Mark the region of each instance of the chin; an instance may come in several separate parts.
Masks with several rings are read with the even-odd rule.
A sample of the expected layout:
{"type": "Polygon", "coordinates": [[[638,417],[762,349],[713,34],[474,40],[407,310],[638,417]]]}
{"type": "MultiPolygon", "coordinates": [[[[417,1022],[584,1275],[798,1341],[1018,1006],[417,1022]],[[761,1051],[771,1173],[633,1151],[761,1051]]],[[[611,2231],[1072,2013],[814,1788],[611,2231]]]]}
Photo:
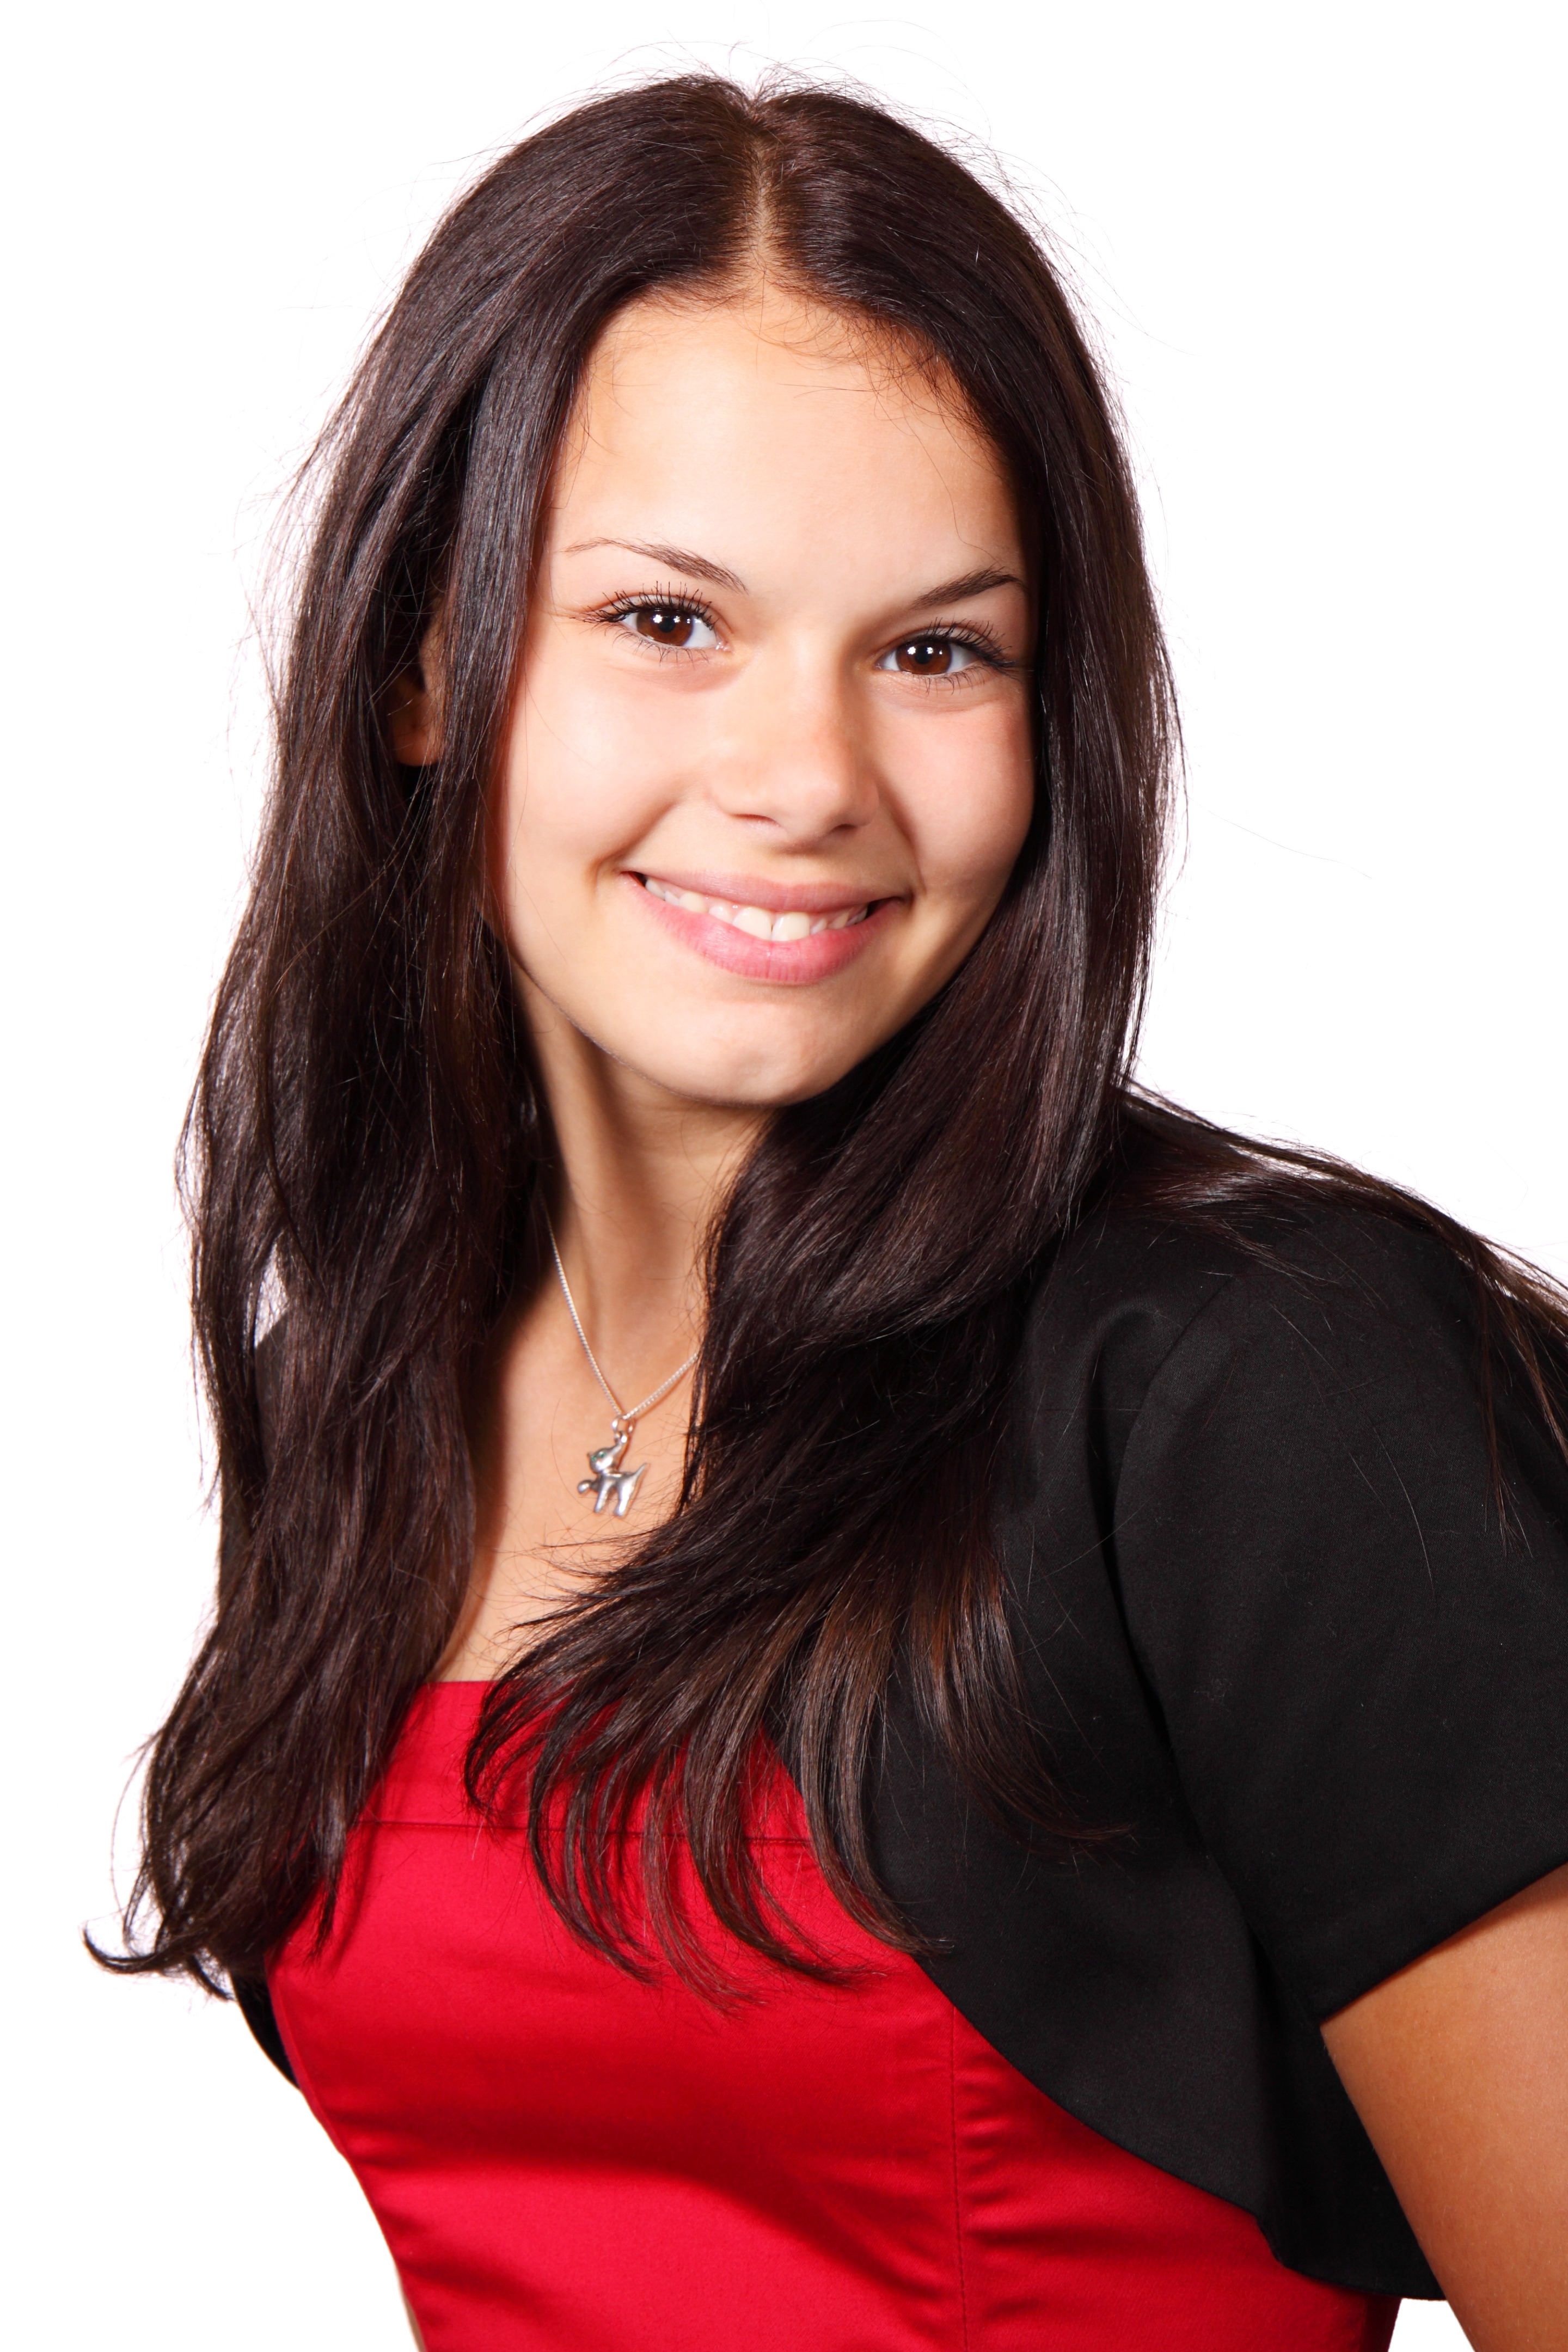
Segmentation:
{"type": "Polygon", "coordinates": [[[726,1050],[718,1046],[710,1053],[673,1057],[658,1054],[640,1064],[646,1074],[668,1093],[708,1107],[763,1111],[782,1108],[826,1092],[872,1050],[875,1040],[851,1045],[839,1043],[832,1049],[787,1048],[768,1052],[726,1050]]]}

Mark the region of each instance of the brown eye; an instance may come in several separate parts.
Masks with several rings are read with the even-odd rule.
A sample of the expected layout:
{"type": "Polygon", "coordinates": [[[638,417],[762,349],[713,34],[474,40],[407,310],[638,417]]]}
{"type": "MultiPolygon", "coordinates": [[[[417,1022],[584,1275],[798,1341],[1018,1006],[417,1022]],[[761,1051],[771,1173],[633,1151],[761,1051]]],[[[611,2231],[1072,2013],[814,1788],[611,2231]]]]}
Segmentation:
{"type": "Polygon", "coordinates": [[[706,651],[718,647],[720,642],[713,624],[699,609],[658,600],[626,605],[610,616],[616,627],[661,650],[706,651]]]}
{"type": "Polygon", "coordinates": [[[961,637],[933,632],[912,636],[893,647],[878,660],[878,668],[928,679],[947,677],[973,668],[985,658],[973,644],[961,637]]]}
{"type": "Polygon", "coordinates": [[[903,673],[924,676],[945,675],[952,666],[953,646],[951,640],[936,637],[918,637],[907,641],[895,649],[896,667],[903,673]]]}
{"type": "Polygon", "coordinates": [[[696,625],[695,616],[689,613],[672,608],[647,606],[639,609],[635,615],[637,633],[663,646],[684,647],[689,643],[696,625]]]}

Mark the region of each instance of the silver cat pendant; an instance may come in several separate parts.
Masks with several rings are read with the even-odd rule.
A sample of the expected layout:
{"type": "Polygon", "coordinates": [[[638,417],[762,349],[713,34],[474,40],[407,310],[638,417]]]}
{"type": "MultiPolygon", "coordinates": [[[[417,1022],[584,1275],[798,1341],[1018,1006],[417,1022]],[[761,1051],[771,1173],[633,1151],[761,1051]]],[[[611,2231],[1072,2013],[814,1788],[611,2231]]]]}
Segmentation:
{"type": "Polygon", "coordinates": [[[618,1430],[606,1445],[590,1451],[587,1456],[591,1475],[577,1483],[578,1493],[594,1495],[594,1510],[596,1516],[612,1505],[616,1517],[625,1518],[632,1506],[647,1466],[646,1463],[633,1470],[624,1472],[619,1466],[630,1443],[631,1429],[618,1430]]]}

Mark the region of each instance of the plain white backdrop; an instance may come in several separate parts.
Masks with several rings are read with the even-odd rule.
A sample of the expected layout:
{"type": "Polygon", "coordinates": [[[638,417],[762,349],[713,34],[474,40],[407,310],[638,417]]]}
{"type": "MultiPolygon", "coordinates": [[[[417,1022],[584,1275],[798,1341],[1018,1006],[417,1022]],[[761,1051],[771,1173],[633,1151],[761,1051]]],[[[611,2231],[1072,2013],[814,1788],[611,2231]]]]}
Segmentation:
{"type": "MultiPolygon", "coordinates": [[[[162,1984],[111,1982],[82,1958],[79,1926],[110,1916],[110,1820],[134,1756],[176,1688],[207,1596],[213,1555],[170,1163],[210,993],[239,901],[262,778],[260,702],[247,605],[273,503],[403,267],[446,200],[538,115],[609,79],[694,62],[848,75],[992,148],[1057,237],[1124,392],[1184,698],[1190,772],[1189,836],[1172,887],[1144,1067],[1152,1082],[1214,1116],[1342,1150],[1568,1275],[1563,1090],[1563,460],[1559,12],[1547,6],[1047,0],[867,15],[733,0],[603,0],[590,12],[521,0],[279,0],[251,9],[99,4],[33,14],[11,42],[6,506],[5,990],[10,1034],[6,1385],[12,2004],[11,2340],[121,2352],[388,2352],[407,2343],[388,2260],[346,2168],[227,2011],[162,1984]]],[[[1406,2307],[1399,2352],[1462,2341],[1445,2309],[1406,2307]]]]}

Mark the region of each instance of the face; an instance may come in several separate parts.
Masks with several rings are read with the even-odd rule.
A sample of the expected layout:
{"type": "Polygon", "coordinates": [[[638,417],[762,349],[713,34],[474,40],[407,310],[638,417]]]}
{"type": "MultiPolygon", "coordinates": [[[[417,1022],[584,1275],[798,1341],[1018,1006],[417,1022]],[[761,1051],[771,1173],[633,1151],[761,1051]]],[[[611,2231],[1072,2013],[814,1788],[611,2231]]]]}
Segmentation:
{"type": "Polygon", "coordinates": [[[1015,505],[994,454],[922,373],[857,351],[839,319],[772,293],[720,307],[642,303],[624,312],[602,340],[563,459],[492,824],[493,890],[534,1024],[563,1020],[620,1072],[686,1101],[760,1108],[804,1098],[828,1087],[906,1023],[959,966],[993,913],[1028,828],[1032,802],[1029,589],[1015,505]]]}

